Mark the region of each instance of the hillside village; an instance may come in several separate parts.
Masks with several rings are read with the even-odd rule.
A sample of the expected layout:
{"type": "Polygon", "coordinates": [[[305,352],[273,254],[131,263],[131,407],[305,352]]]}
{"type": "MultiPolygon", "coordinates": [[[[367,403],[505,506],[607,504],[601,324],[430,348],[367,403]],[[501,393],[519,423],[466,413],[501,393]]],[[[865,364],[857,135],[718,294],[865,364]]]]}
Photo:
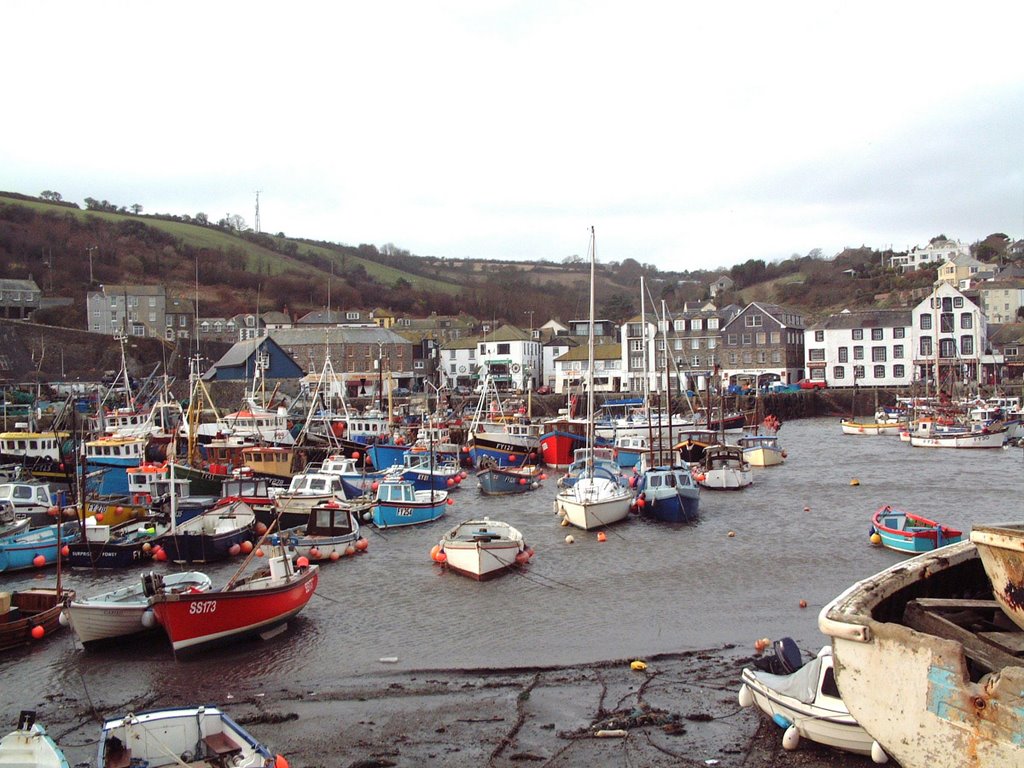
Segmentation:
{"type": "MultiPolygon", "coordinates": [[[[1012,265],[995,270],[972,257],[965,246],[945,239],[894,257],[891,267],[904,272],[933,270],[935,285],[918,289],[908,307],[846,310],[809,323],[799,309],[761,300],[740,305],[715,301],[728,294],[732,281],[724,274],[708,287],[709,299],[687,302],[664,318],[651,311],[620,324],[603,318],[595,321],[595,392],[611,393],[701,390],[710,387],[779,388],[802,382],[804,386],[906,388],[920,382],[993,386],[1020,382],[1024,373],[1024,268],[1012,265]]],[[[588,321],[584,318],[561,319],[528,316],[529,325],[482,321],[467,315],[400,316],[386,309],[315,310],[293,318],[286,310],[196,319],[192,300],[169,295],[161,285],[103,285],[88,293],[86,327],[94,334],[159,339],[175,350],[216,347],[227,352],[209,360],[202,373],[210,381],[305,379],[308,384],[326,373],[332,393],[354,397],[442,390],[469,394],[487,386],[499,392],[569,393],[586,378],[588,321]]],[[[29,320],[44,301],[41,289],[32,280],[0,280],[0,315],[29,320]]]]}

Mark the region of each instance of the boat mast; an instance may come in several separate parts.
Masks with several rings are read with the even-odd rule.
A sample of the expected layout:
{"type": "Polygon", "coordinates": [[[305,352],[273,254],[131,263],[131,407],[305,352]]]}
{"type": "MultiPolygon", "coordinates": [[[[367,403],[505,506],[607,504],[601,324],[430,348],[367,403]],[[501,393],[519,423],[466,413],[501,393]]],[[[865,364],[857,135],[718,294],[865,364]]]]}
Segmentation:
{"type": "Polygon", "coordinates": [[[590,243],[590,281],[588,351],[587,388],[588,401],[587,422],[587,445],[590,450],[586,458],[585,473],[588,477],[593,477],[595,440],[594,407],[594,393],[593,389],[595,352],[595,331],[594,327],[595,317],[595,272],[596,252],[595,231],[592,225],[590,243]]]}

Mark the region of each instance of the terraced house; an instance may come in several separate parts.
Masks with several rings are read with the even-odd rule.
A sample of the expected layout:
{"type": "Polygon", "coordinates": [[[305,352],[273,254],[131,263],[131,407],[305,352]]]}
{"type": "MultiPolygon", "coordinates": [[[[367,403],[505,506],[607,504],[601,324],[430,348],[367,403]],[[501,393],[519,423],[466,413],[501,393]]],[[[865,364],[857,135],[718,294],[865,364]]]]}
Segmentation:
{"type": "Polygon", "coordinates": [[[792,384],[803,378],[804,364],[804,323],[800,312],[779,305],[752,301],[722,327],[721,376],[723,382],[751,387],[767,380],[779,381],[784,384],[792,384]]]}

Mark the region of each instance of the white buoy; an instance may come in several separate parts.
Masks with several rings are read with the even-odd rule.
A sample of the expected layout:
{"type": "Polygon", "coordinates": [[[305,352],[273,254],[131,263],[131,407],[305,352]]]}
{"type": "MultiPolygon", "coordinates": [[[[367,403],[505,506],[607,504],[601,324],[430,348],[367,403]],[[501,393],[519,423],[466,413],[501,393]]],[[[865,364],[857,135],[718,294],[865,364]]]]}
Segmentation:
{"type": "Polygon", "coordinates": [[[144,627],[149,628],[155,627],[157,623],[155,613],[152,608],[148,608],[142,613],[141,622],[144,627]]]}
{"type": "Polygon", "coordinates": [[[785,731],[782,742],[783,748],[788,751],[793,751],[798,747],[800,739],[799,731],[795,725],[791,725],[785,731]]]}
{"type": "Polygon", "coordinates": [[[58,620],[60,626],[65,627],[69,625],[69,619],[66,612],[62,611],[59,615],[58,620]]]}
{"type": "Polygon", "coordinates": [[[568,544],[573,544],[575,540],[574,541],[574,537],[570,534],[565,537],[565,542],[568,544]]]}

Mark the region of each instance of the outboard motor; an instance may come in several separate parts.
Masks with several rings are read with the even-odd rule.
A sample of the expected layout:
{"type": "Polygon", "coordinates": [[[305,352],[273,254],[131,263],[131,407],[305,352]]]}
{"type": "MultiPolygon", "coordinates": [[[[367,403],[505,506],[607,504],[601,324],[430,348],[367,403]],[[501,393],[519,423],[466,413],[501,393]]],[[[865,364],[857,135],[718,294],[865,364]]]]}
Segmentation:
{"type": "Polygon", "coordinates": [[[794,640],[788,636],[774,642],[772,646],[774,652],[754,661],[754,666],[763,671],[778,675],[786,675],[791,674],[801,668],[804,664],[801,653],[794,640]]]}

